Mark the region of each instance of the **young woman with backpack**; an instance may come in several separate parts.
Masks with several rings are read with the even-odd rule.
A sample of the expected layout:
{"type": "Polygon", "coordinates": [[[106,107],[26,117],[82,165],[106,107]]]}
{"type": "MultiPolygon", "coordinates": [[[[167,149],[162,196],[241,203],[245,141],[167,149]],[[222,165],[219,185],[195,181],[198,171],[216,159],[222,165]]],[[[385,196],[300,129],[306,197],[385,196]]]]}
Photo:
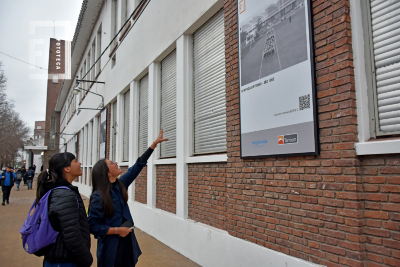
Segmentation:
{"type": "Polygon", "coordinates": [[[49,161],[49,169],[42,172],[38,177],[36,197],[36,205],[48,191],[52,190],[47,200],[48,206],[48,219],[53,229],[59,233],[54,243],[40,250],[36,255],[44,255],[44,267],[88,267],[92,265],[93,259],[90,251],[91,241],[89,227],[87,219],[85,207],[79,192],[78,188],[71,184],[73,180],[82,174],[81,167],[81,163],[77,161],[74,155],[68,152],[55,154],[49,161]],[[65,187],[61,188],[55,189],[58,187],[65,187]]]}
{"type": "Polygon", "coordinates": [[[138,243],[133,231],[133,222],[127,202],[128,198],[127,189],[139,174],[145,165],[157,145],[162,142],[169,140],[163,138],[163,130],[161,130],[158,137],[148,149],[122,177],[118,178],[122,172],[117,163],[107,159],[98,161],[94,166],[92,170],[92,180],[93,190],[90,200],[88,218],[91,233],[98,239],[97,248],[97,261],[98,267],[107,267],[111,266],[118,267],[130,267],[135,266],[141,253],[138,243]]]}

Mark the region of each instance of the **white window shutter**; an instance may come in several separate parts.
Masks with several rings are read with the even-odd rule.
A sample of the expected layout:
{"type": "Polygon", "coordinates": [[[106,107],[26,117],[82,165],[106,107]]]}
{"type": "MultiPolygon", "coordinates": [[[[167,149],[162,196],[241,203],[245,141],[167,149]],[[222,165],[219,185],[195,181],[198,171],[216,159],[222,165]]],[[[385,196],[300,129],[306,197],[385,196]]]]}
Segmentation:
{"type": "Polygon", "coordinates": [[[224,23],[224,12],[220,11],[200,28],[194,34],[194,154],[200,154],[222,152],[226,152],[226,110],[225,87],[225,46],[224,23]]]}
{"type": "Polygon", "coordinates": [[[147,75],[143,77],[140,81],[139,86],[139,132],[138,153],[140,157],[147,149],[148,147],[148,88],[149,84],[148,73],[147,75]]]}
{"type": "Polygon", "coordinates": [[[112,160],[116,161],[116,145],[117,127],[117,101],[115,101],[112,106],[112,131],[111,129],[112,137],[112,160]]]}
{"type": "Polygon", "coordinates": [[[129,161],[129,150],[130,152],[129,145],[129,129],[130,109],[130,90],[128,90],[124,95],[124,112],[123,139],[123,161],[125,162],[129,161]]]}
{"type": "Polygon", "coordinates": [[[161,63],[161,127],[164,131],[164,138],[168,138],[170,141],[161,143],[161,158],[172,157],[176,157],[176,82],[177,82],[176,78],[177,74],[176,69],[176,50],[173,50],[161,63]]]}
{"type": "Polygon", "coordinates": [[[391,1],[371,0],[372,38],[374,50],[374,60],[376,71],[376,76],[377,102],[379,118],[379,127],[382,132],[388,133],[400,131],[400,1],[391,1]]]}

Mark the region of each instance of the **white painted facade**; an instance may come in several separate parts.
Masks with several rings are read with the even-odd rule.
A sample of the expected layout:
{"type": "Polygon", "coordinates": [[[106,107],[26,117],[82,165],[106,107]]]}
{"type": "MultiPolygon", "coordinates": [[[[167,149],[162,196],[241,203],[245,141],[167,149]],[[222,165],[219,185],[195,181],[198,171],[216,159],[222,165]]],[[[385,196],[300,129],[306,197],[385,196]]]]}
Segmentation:
{"type": "MultiPolygon", "coordinates": [[[[110,49],[105,52],[101,59],[101,72],[97,79],[105,84],[94,85],[90,90],[104,96],[104,105],[117,101],[117,113],[116,160],[120,166],[131,166],[138,157],[138,121],[139,81],[144,75],[149,74],[148,133],[148,143],[151,144],[157,136],[160,129],[160,83],[161,75],[160,62],[172,51],[176,48],[177,58],[177,149],[176,158],[161,159],[158,147],[147,164],[147,206],[134,201],[134,182],[128,190],[130,207],[136,226],[190,259],[203,266],[277,266],[287,267],[318,266],[309,262],[277,252],[232,236],[226,232],[188,219],[188,163],[227,162],[227,154],[193,156],[193,33],[223,7],[223,0],[207,0],[186,1],[178,0],[151,0],[145,10],[115,52],[116,61],[114,67],[109,57],[110,49]],[[176,163],[176,214],[169,213],[156,208],[156,165],[176,163]],[[123,95],[130,89],[129,162],[122,162],[123,95]]],[[[89,197],[91,193],[89,182],[90,170],[99,158],[99,132],[92,129],[99,129],[99,119],[100,111],[82,110],[79,115],[75,114],[64,123],[63,133],[79,135],[79,159],[82,164],[83,174],[75,184],[83,195],[89,197]]],[[[114,0],[104,1],[99,14],[91,14],[96,21],[90,35],[78,37],[86,40],[85,49],[79,63],[72,62],[78,66],[72,73],[79,74],[93,43],[97,43],[98,30],[101,26],[101,52],[105,49],[112,39],[112,4],[114,0]]],[[[68,106],[67,97],[73,90],[74,82],[65,82],[61,90],[56,109],[60,112],[68,106]]],[[[79,105],[79,97],[75,97],[76,107],[97,108],[101,101],[100,97],[89,93],[79,105]]],[[[75,154],[76,135],[65,135],[67,146],[66,150],[75,154]]],[[[128,14],[132,12],[137,4],[138,0],[127,0],[131,9],[128,14]]],[[[118,6],[118,15],[120,19],[122,10],[120,0],[118,6]]],[[[118,30],[123,23],[118,19],[118,30]]],[[[71,58],[80,58],[73,54],[71,58]]],[[[66,151],[64,146],[60,151],[66,151]]]]}

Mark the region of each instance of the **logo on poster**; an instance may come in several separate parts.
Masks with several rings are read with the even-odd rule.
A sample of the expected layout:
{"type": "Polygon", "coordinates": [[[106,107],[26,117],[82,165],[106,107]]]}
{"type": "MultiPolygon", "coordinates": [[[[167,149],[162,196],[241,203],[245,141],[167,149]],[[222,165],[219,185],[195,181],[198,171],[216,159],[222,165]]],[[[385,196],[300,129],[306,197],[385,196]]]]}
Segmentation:
{"type": "Polygon", "coordinates": [[[268,141],[266,139],[262,140],[252,141],[252,144],[256,147],[264,147],[265,143],[266,145],[268,141]]]}
{"type": "Polygon", "coordinates": [[[289,134],[287,135],[282,135],[278,136],[278,145],[290,144],[297,143],[298,143],[298,135],[296,134],[289,134]]]}
{"type": "Polygon", "coordinates": [[[280,136],[278,136],[278,145],[283,145],[284,143],[284,136],[282,135],[280,136]]]}
{"type": "Polygon", "coordinates": [[[240,0],[239,5],[239,13],[242,14],[246,9],[246,5],[245,0],[240,0]]]}

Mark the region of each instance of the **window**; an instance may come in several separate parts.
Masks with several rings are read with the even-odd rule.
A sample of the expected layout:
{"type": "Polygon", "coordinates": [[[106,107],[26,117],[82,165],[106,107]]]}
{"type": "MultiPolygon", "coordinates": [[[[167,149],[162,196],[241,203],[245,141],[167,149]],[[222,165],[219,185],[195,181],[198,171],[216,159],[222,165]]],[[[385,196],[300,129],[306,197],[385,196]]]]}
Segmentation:
{"type": "MultiPolygon", "coordinates": [[[[82,92],[84,91],[80,90],[79,91],[79,103],[82,99],[82,92]]],[[[84,68],[81,68],[80,73],[80,79],[83,79],[83,72],[84,68]]],[[[79,85],[79,87],[84,89],[84,84],[82,81],[79,85]]]]}
{"type": "Polygon", "coordinates": [[[130,1],[128,0],[121,0],[121,25],[125,25],[124,24],[128,18],[129,17],[128,12],[128,5],[130,1]]]}
{"type": "MultiPolygon", "coordinates": [[[[90,49],[87,56],[86,74],[86,78],[84,79],[89,80],[93,79],[91,77],[91,73],[89,72],[90,68],[91,56],[90,49]]],[[[86,83],[87,85],[87,87],[85,88],[89,89],[89,85],[90,87],[91,83],[86,83]]],[[[89,92],[85,92],[86,95],[89,92]]]]}
{"type": "Polygon", "coordinates": [[[116,56],[115,54],[112,58],[111,67],[112,68],[115,66],[116,62],[116,56]]]}
{"type": "Polygon", "coordinates": [[[96,50],[95,47],[96,41],[94,40],[92,44],[91,53],[92,57],[91,55],[91,62],[90,66],[91,70],[90,77],[91,75],[91,80],[95,80],[95,65],[94,67],[95,61],[95,54],[96,50]]]}
{"type": "Polygon", "coordinates": [[[123,134],[123,161],[125,162],[129,161],[129,150],[130,152],[129,145],[129,130],[130,122],[129,124],[130,118],[130,90],[128,90],[124,95],[124,115],[123,134]]]}
{"type": "Polygon", "coordinates": [[[360,1],[362,8],[362,15],[364,30],[364,36],[368,36],[364,39],[365,51],[365,61],[368,91],[370,128],[370,134],[372,138],[383,136],[400,134],[400,78],[399,80],[400,72],[400,5],[400,1],[360,1]]]}
{"type": "Polygon", "coordinates": [[[177,83],[176,76],[177,76],[176,69],[176,50],[173,50],[161,63],[161,127],[164,131],[164,137],[169,139],[169,141],[161,143],[161,158],[172,157],[176,157],[176,81],[177,83]]]}
{"type": "MultiPolygon", "coordinates": [[[[54,135],[55,135],[56,131],[56,118],[52,117],[51,116],[50,132],[50,137],[54,135]]],[[[55,149],[55,138],[50,138],[49,141],[50,139],[49,145],[49,149],[55,149]]]]}
{"type": "Polygon", "coordinates": [[[38,138],[41,138],[43,136],[39,135],[38,134],[38,138]]]}
{"type": "Polygon", "coordinates": [[[117,120],[117,101],[115,101],[112,105],[112,132],[111,130],[112,136],[112,160],[116,161],[116,146],[117,128],[118,127],[117,120]]]}
{"type": "Polygon", "coordinates": [[[88,165],[92,165],[93,158],[92,153],[93,155],[93,146],[94,140],[93,135],[94,137],[93,126],[93,120],[89,122],[89,133],[88,138],[89,136],[89,141],[88,158],[88,165]]]}
{"type": "Polygon", "coordinates": [[[52,82],[54,83],[58,83],[58,74],[53,74],[52,77],[52,82]]]}
{"type": "MultiPolygon", "coordinates": [[[[84,62],[83,69],[82,77],[81,79],[85,80],[89,80],[88,79],[86,75],[87,69],[86,59],[84,62]]],[[[82,88],[87,90],[88,89],[87,86],[88,83],[84,82],[81,82],[81,86],[82,88]]],[[[84,90],[83,92],[81,91],[83,95],[84,96],[86,92],[84,90]]]]}
{"type": "Polygon", "coordinates": [[[37,129],[42,129],[42,127],[41,126],[37,126],[37,129]]]}
{"type": "Polygon", "coordinates": [[[148,147],[148,84],[149,86],[148,74],[142,78],[139,83],[139,132],[138,153],[140,157],[147,149],[148,147]]]}
{"type": "Polygon", "coordinates": [[[226,152],[226,110],[225,87],[225,56],[224,15],[223,11],[220,11],[215,15],[199,29],[193,34],[194,54],[194,154],[201,154],[221,152],[226,152]]]}
{"type": "MultiPolygon", "coordinates": [[[[112,41],[118,31],[117,29],[118,25],[118,0],[112,0],[111,5],[112,5],[111,10],[111,37],[110,35],[112,41]]],[[[116,42],[117,38],[115,38],[113,42],[114,43],[116,42]]],[[[112,46],[111,49],[113,49],[112,46]]]]}
{"type": "Polygon", "coordinates": [[[97,34],[96,43],[97,41],[96,50],[96,56],[98,59],[96,67],[96,75],[98,75],[100,73],[101,69],[101,55],[102,51],[101,49],[102,31],[102,27],[100,24],[97,34]]]}

